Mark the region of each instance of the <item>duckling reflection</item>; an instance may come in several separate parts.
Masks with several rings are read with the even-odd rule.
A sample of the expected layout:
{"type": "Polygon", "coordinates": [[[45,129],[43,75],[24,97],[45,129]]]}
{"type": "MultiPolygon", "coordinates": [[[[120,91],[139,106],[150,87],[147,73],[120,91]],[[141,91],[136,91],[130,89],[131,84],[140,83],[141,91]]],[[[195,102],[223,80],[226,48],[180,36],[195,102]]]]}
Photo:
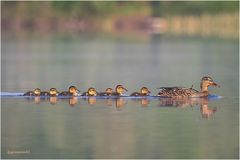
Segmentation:
{"type": "Polygon", "coordinates": [[[70,98],[69,99],[69,105],[71,106],[75,106],[78,102],[78,98],[75,96],[70,98]]]}
{"type": "Polygon", "coordinates": [[[38,96],[34,97],[34,100],[35,104],[39,104],[40,102],[40,98],[41,97],[38,96]]]}
{"type": "Polygon", "coordinates": [[[50,104],[56,104],[57,102],[57,97],[56,96],[52,96],[49,98],[50,104]]]}
{"type": "Polygon", "coordinates": [[[136,98],[131,100],[135,101],[133,102],[140,103],[143,107],[147,107],[150,101],[148,98],[136,98]]]}
{"type": "Polygon", "coordinates": [[[108,106],[112,106],[113,104],[113,99],[112,98],[108,98],[107,100],[106,98],[106,105],[108,106]]]}
{"type": "Polygon", "coordinates": [[[116,101],[116,106],[117,110],[120,110],[126,103],[125,99],[123,98],[117,98],[116,101]]]}
{"type": "Polygon", "coordinates": [[[208,106],[208,102],[210,101],[206,98],[202,98],[190,99],[192,98],[186,99],[177,99],[167,98],[164,98],[160,99],[160,106],[165,107],[177,107],[182,108],[192,106],[200,105],[200,110],[203,118],[208,118],[212,116],[217,110],[217,108],[215,107],[211,109],[208,106]]]}
{"type": "Polygon", "coordinates": [[[88,100],[88,104],[91,105],[95,105],[97,100],[96,99],[95,97],[89,97],[88,100]]]}

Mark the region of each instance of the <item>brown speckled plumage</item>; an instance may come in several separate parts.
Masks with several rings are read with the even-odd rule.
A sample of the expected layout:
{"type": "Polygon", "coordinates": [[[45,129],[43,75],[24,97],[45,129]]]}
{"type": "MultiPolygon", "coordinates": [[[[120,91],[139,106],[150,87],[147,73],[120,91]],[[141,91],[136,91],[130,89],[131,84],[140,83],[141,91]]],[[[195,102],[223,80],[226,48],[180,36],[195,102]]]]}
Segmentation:
{"type": "Polygon", "coordinates": [[[206,76],[202,78],[200,86],[201,90],[202,91],[198,91],[192,88],[180,87],[162,87],[158,88],[161,89],[159,93],[158,92],[158,96],[172,98],[176,98],[193,97],[205,97],[209,95],[208,88],[210,86],[220,86],[214,82],[211,77],[207,76],[206,76]]]}

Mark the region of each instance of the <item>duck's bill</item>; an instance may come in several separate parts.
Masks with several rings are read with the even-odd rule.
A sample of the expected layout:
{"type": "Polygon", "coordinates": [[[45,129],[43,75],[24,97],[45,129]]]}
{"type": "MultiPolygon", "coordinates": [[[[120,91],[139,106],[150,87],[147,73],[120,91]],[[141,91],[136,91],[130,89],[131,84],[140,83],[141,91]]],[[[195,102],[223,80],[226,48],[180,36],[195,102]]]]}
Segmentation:
{"type": "Polygon", "coordinates": [[[129,91],[125,88],[123,88],[124,90],[128,92],[129,91]]]}
{"type": "Polygon", "coordinates": [[[220,88],[220,85],[216,84],[218,83],[213,82],[212,85],[220,88]]]}
{"type": "Polygon", "coordinates": [[[80,90],[77,89],[77,93],[80,93],[80,90]]]}

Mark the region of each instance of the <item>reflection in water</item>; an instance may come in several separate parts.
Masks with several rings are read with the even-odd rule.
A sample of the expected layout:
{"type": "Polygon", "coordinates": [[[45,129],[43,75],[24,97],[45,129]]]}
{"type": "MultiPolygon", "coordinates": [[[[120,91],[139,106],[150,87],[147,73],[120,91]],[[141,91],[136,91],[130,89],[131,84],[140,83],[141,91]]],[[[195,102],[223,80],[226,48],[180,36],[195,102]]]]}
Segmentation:
{"type": "Polygon", "coordinates": [[[88,100],[88,104],[91,105],[95,105],[96,103],[96,98],[94,97],[89,97],[88,100]]]}
{"type": "Polygon", "coordinates": [[[160,99],[160,106],[167,107],[178,107],[182,108],[190,106],[200,105],[200,107],[201,113],[203,118],[208,118],[212,116],[217,110],[217,108],[215,107],[211,109],[208,106],[208,102],[210,101],[206,98],[187,99],[178,99],[166,98],[162,98],[164,99],[160,99]]]}
{"type": "Polygon", "coordinates": [[[73,107],[74,106],[78,103],[78,98],[74,96],[74,97],[69,98],[69,105],[73,107]]]}
{"type": "Polygon", "coordinates": [[[56,104],[57,102],[57,97],[51,97],[49,98],[50,104],[56,104]]]}
{"type": "Polygon", "coordinates": [[[41,103],[40,102],[40,98],[41,97],[38,96],[34,97],[34,102],[37,104],[41,103]]]}
{"type": "MultiPolygon", "coordinates": [[[[159,105],[157,106],[164,107],[175,107],[180,108],[191,107],[195,106],[200,105],[200,110],[203,118],[208,118],[212,117],[215,112],[217,111],[217,107],[211,108],[209,108],[208,105],[209,100],[206,98],[182,99],[164,98],[160,98],[159,101],[159,105]]],[[[87,97],[89,98],[84,98],[81,100],[87,100],[87,103],[92,106],[92,105],[96,105],[97,100],[105,102],[106,106],[113,106],[114,103],[117,110],[121,110],[123,106],[127,104],[126,100],[128,99],[122,97],[116,98],[98,99],[95,97],[87,97]]],[[[58,100],[58,98],[57,97],[43,98],[38,97],[34,97],[34,99],[33,98],[29,98],[26,100],[34,100],[35,104],[39,104],[41,100],[42,101],[48,101],[49,99],[50,104],[56,104],[58,100]]],[[[142,98],[132,98],[131,100],[136,103],[140,104],[141,106],[146,107],[150,104],[150,99],[145,97],[142,98]]],[[[67,98],[69,105],[70,106],[74,106],[78,104],[78,97],[69,97],[71,98],[67,98]]]]}
{"type": "Polygon", "coordinates": [[[212,116],[217,110],[217,108],[216,107],[212,108],[213,109],[208,108],[208,101],[206,101],[201,104],[201,109],[202,117],[204,118],[208,118],[212,116]]]}
{"type": "Polygon", "coordinates": [[[139,103],[144,107],[147,107],[150,101],[148,98],[139,98],[135,99],[132,99],[134,102],[139,103]]]}
{"type": "Polygon", "coordinates": [[[125,98],[117,98],[116,101],[116,106],[117,110],[121,110],[121,109],[126,103],[127,102],[123,99],[125,98]]]}

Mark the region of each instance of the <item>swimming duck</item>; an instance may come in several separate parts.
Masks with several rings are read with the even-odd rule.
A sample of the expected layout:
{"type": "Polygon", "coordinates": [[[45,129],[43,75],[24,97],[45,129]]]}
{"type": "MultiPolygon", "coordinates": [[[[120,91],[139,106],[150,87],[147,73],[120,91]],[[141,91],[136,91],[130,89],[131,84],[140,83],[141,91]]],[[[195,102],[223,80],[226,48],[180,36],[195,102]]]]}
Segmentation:
{"type": "Polygon", "coordinates": [[[53,97],[58,96],[59,93],[56,88],[51,88],[49,92],[49,96],[53,97]]]}
{"type": "Polygon", "coordinates": [[[149,96],[150,92],[151,93],[148,89],[147,87],[142,87],[140,91],[141,92],[135,92],[130,95],[131,96],[149,96]]]}
{"type": "Polygon", "coordinates": [[[98,92],[94,89],[96,88],[90,87],[87,92],[85,92],[80,96],[97,96],[98,94],[98,92]]]}
{"type": "Polygon", "coordinates": [[[50,96],[50,93],[47,91],[42,91],[40,95],[43,96],[50,96]]]}
{"type": "Polygon", "coordinates": [[[208,87],[211,86],[216,86],[221,87],[216,83],[214,82],[212,78],[208,76],[204,76],[201,81],[200,85],[201,91],[198,91],[192,88],[178,87],[164,87],[158,88],[162,90],[158,93],[158,96],[172,98],[179,98],[190,97],[194,98],[195,97],[207,97],[209,94],[208,87]]]}
{"type": "Polygon", "coordinates": [[[115,89],[115,92],[112,93],[112,96],[122,96],[124,92],[125,91],[129,91],[121,85],[117,85],[115,89]]]}
{"type": "Polygon", "coordinates": [[[78,95],[80,91],[74,86],[70,86],[68,90],[69,91],[64,91],[59,94],[58,96],[78,96],[78,95]]]}
{"type": "Polygon", "coordinates": [[[38,88],[34,89],[34,91],[29,91],[23,94],[23,96],[40,96],[41,92],[42,91],[38,88]]]}
{"type": "Polygon", "coordinates": [[[113,89],[112,88],[108,88],[104,91],[106,92],[101,92],[100,91],[99,96],[111,96],[113,92],[113,89]]]}

